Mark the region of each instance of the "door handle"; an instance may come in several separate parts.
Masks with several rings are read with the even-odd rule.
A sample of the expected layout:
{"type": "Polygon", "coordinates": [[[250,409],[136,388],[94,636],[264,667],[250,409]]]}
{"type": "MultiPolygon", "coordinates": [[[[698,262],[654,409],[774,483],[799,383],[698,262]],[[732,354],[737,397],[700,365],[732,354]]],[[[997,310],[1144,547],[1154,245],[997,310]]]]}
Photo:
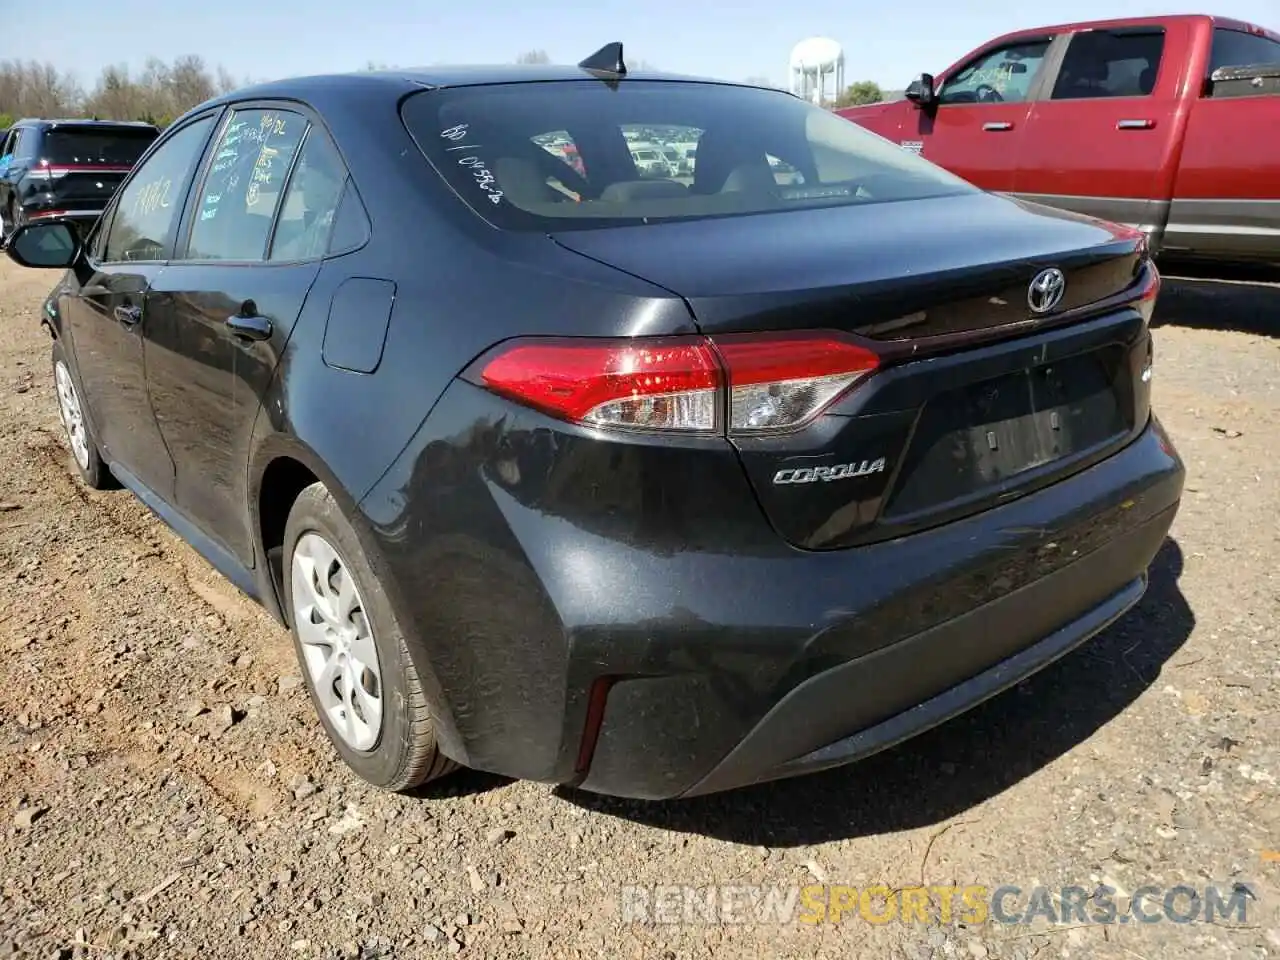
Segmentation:
{"type": "Polygon", "coordinates": [[[1151,119],[1122,119],[1117,122],[1117,129],[1122,130],[1141,130],[1150,129],[1155,126],[1155,121],[1151,119]]]}
{"type": "Polygon", "coordinates": [[[117,305],[113,311],[114,316],[117,321],[127,326],[133,326],[142,320],[142,308],[137,305],[117,305]]]}
{"type": "Polygon", "coordinates": [[[262,341],[270,338],[273,330],[272,322],[268,318],[256,315],[242,315],[238,314],[227,318],[226,325],[237,338],[246,341],[262,341]]]}
{"type": "Polygon", "coordinates": [[[1011,130],[1014,126],[1012,122],[988,122],[983,125],[984,131],[995,132],[999,132],[1011,130]]]}

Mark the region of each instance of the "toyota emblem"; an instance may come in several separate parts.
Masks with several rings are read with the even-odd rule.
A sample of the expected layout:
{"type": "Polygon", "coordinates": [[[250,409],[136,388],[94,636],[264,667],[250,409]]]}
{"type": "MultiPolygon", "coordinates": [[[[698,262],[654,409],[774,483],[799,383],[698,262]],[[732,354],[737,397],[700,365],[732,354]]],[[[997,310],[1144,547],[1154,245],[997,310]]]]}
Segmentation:
{"type": "Polygon", "coordinates": [[[1047,268],[1036,275],[1029,286],[1027,298],[1030,309],[1034,314],[1046,314],[1058,306],[1064,296],[1066,280],[1062,271],[1057,268],[1047,268]]]}

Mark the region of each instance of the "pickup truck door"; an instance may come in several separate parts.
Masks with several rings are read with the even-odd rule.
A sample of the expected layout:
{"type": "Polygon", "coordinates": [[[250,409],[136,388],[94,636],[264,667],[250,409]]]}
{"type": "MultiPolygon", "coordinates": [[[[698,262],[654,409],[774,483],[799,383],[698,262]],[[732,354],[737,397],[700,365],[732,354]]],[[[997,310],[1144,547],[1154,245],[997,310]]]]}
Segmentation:
{"type": "Polygon", "coordinates": [[[1014,193],[1043,203],[1160,233],[1167,218],[1187,110],[1178,94],[1191,38],[1189,23],[1174,21],[1168,24],[1079,31],[1071,35],[1051,77],[1046,77],[1047,95],[1032,106],[1020,154],[1014,193]]]}
{"type": "MultiPolygon", "coordinates": [[[[1212,80],[1216,70],[1262,64],[1280,65],[1280,41],[1274,36],[1233,27],[1216,27],[1206,78],[1191,105],[1163,246],[1166,250],[1210,257],[1280,259],[1280,139],[1272,132],[1280,128],[1280,79],[1257,78],[1249,81],[1212,80]]],[[[1266,72],[1260,68],[1247,72],[1257,75],[1266,72]]]]}
{"type": "Polygon", "coordinates": [[[1052,36],[1034,36],[984,49],[939,80],[937,105],[927,110],[911,105],[896,136],[903,147],[916,150],[927,159],[985,189],[1003,192],[1013,191],[1019,151],[1032,99],[1040,87],[1045,62],[1053,40],[1052,36]]]}

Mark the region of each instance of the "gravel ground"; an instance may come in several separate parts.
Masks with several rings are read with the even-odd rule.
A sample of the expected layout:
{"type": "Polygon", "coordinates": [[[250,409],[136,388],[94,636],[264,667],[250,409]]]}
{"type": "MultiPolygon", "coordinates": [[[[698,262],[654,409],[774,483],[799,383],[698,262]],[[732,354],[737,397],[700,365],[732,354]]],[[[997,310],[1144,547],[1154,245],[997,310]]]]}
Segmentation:
{"type": "Polygon", "coordinates": [[[690,957],[710,956],[1012,958],[1063,956],[1142,958],[1280,957],[1280,657],[1277,653],[1280,538],[1280,288],[1204,281],[1166,283],[1157,335],[1156,404],[1189,465],[1188,491],[1143,603],[1115,627],[1051,669],[943,728],[858,765],[830,773],[684,803],[648,804],[612,800],[466,772],[410,798],[365,788],[334,759],[302,689],[287,635],[126,493],[89,493],[74,480],[55,414],[46,337],[36,325],[37,304],[56,278],[0,262],[0,646],[0,954],[40,957],[690,957]],[[1247,914],[1205,923],[1011,925],[956,915],[933,923],[872,923],[855,912],[837,924],[726,922],[639,923],[621,885],[822,885],[1018,885],[1023,909],[1034,886],[1114,887],[1120,903],[1141,885],[1215,887],[1247,904],[1247,914]]]}

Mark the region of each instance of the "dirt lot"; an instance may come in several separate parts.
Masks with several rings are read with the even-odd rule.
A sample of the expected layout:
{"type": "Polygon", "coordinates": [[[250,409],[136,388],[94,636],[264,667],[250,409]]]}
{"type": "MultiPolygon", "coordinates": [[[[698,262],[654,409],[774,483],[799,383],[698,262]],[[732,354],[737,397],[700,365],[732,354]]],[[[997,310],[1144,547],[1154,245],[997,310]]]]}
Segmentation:
{"type": "Polygon", "coordinates": [[[90,494],[73,480],[53,403],[47,339],[35,323],[38,304],[56,278],[0,262],[0,654],[0,957],[429,957],[437,955],[563,957],[1082,957],[1147,958],[1280,957],[1280,654],[1276,653],[1280,605],[1280,288],[1207,282],[1168,283],[1162,300],[1155,375],[1157,407],[1189,465],[1188,493],[1141,607],[1067,660],[959,720],[891,752],[837,772],[690,802],[655,805],[615,801],[465,772],[416,798],[385,795],[357,783],[335,760],[311,714],[286,635],[126,493],[90,494]],[[1005,914],[1025,908],[1033,886],[1116,887],[1120,900],[1144,884],[1234,890],[1248,915],[1192,924],[1004,923],[870,923],[855,912],[840,923],[637,923],[624,916],[622,884],[815,885],[1018,885],[1005,914]]]}

